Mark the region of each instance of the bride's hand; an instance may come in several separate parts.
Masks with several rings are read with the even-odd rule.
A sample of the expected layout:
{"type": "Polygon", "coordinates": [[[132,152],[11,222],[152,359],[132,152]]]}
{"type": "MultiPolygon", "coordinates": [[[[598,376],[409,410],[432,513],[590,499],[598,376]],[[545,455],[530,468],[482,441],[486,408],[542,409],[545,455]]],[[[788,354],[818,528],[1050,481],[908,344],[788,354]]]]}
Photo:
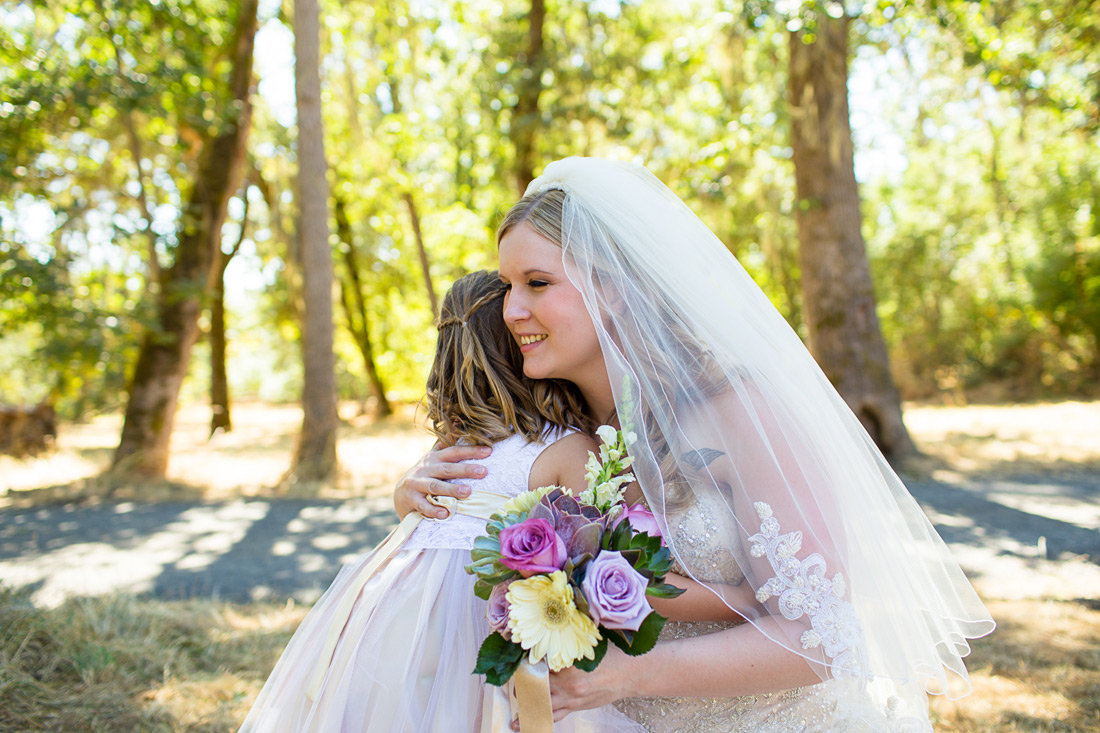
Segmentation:
{"type": "Polygon", "coordinates": [[[571,667],[549,675],[554,722],[562,720],[565,716],[576,711],[597,708],[630,696],[628,668],[632,659],[615,647],[611,647],[597,668],[590,674],[571,667]]]}
{"type": "Polygon", "coordinates": [[[470,488],[460,484],[447,483],[446,479],[477,479],[485,476],[487,470],[480,465],[460,463],[464,460],[489,457],[491,448],[478,446],[454,446],[431,451],[404,474],[394,489],[394,507],[401,518],[413,511],[417,511],[424,516],[442,518],[446,516],[446,510],[431,504],[427,499],[428,495],[464,498],[470,494],[470,488]]]}

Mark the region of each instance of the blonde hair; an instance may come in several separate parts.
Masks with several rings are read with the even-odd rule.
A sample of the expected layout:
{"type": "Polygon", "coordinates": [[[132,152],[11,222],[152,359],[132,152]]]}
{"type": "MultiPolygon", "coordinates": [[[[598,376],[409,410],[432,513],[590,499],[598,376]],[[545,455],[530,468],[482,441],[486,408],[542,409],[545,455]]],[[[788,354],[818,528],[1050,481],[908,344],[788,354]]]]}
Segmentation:
{"type": "Polygon", "coordinates": [[[506,290],[495,271],[476,271],[457,280],[444,298],[439,318],[436,354],[427,382],[426,395],[428,427],[445,444],[466,443],[488,445],[515,434],[522,434],[530,441],[539,441],[549,426],[590,430],[590,419],[583,413],[582,402],[560,388],[547,389],[540,385],[536,396],[533,384],[522,377],[522,356],[503,319],[503,303],[506,290]]]}
{"type": "MultiPolygon", "coordinates": [[[[695,370],[690,376],[702,396],[714,396],[726,383],[721,365],[702,345],[684,318],[662,295],[662,290],[644,270],[636,266],[608,232],[602,231],[612,257],[618,257],[620,267],[636,283],[651,283],[647,289],[655,296],[650,304],[654,317],[652,322],[662,324],[674,336],[670,341],[692,357],[677,359],[681,363],[694,365],[695,370]]],[[[497,231],[498,247],[505,234],[521,224],[526,224],[540,235],[560,247],[564,245],[563,224],[566,193],[559,189],[549,189],[524,197],[507,212],[497,231]]],[[[641,420],[664,484],[669,507],[682,507],[692,502],[693,493],[656,421],[654,414],[642,400],[639,406],[641,420]]],[[[664,385],[666,394],[679,396],[669,363],[656,359],[636,365],[658,383],[664,385]]],[[[644,336],[640,334],[618,334],[619,338],[627,340],[644,336]]],[[[599,220],[594,220],[591,225],[600,226],[599,220]]]]}

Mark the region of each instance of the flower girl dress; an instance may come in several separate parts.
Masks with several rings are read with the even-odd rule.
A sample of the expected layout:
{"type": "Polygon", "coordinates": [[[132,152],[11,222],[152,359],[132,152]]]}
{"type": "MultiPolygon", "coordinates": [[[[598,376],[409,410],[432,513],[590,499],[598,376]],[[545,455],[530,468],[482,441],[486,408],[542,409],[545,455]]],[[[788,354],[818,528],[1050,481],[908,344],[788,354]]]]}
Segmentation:
{"type": "MultiPolygon", "coordinates": [[[[311,732],[315,733],[509,731],[513,713],[506,691],[488,685],[482,676],[472,673],[480,644],[490,633],[484,601],[474,596],[474,577],[465,572],[474,538],[485,532],[485,519],[462,514],[461,503],[447,520],[421,520],[414,511],[385,543],[345,565],[294,634],[241,728],[242,733],[311,732]]],[[[541,452],[568,431],[550,430],[541,445],[516,434],[495,444],[490,457],[474,461],[488,469],[486,478],[466,481],[473,491],[470,500],[485,492],[512,497],[527,490],[532,465],[541,452]]],[[[554,726],[556,733],[639,731],[644,729],[610,706],[574,714],[554,726]]]]}

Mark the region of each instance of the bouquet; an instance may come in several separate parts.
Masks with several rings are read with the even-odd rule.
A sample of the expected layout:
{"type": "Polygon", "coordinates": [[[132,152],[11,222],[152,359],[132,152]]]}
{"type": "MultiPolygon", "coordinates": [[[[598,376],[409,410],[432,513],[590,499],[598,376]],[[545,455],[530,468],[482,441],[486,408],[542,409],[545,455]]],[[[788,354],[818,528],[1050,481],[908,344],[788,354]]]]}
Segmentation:
{"type": "Polygon", "coordinates": [[[481,645],[474,673],[484,674],[490,684],[504,686],[525,659],[532,665],[544,661],[553,672],[572,666],[592,672],[606,654],[609,640],[629,655],[640,655],[653,648],[666,619],[651,608],[648,597],[673,598],[685,591],[664,582],[672,561],[655,516],[640,503],[628,508],[623,499],[624,487],[633,481],[627,449],[636,436],[604,424],[596,432],[601,441],[598,457],[590,451],[586,467],[587,489],[574,497],[569,490],[554,485],[528,491],[514,498],[487,522],[487,535],[476,538],[467,572],[476,576],[475,595],[488,601],[487,615],[493,631],[481,645]]]}

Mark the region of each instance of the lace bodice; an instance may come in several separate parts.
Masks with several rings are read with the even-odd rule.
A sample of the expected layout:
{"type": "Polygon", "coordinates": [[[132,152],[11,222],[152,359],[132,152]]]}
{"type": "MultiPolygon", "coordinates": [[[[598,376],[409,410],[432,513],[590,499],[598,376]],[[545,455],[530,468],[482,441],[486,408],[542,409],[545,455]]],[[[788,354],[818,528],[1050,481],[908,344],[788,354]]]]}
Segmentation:
{"type": "MultiPolygon", "coordinates": [[[[857,679],[835,679],[816,685],[779,692],[731,698],[626,698],[614,704],[616,708],[651,731],[802,733],[812,731],[880,731],[897,729],[884,715],[871,709],[872,702],[863,693],[862,682],[857,679]]],[[[699,580],[738,585],[746,580],[738,562],[747,562],[743,548],[733,548],[733,558],[722,543],[723,539],[737,536],[730,527],[722,527],[722,519],[729,513],[716,510],[702,501],[696,501],[680,514],[668,516],[669,541],[677,550],[676,573],[688,571],[699,580]]],[[[730,622],[670,622],[665,625],[660,638],[664,641],[721,632],[736,625],[730,622]]]]}
{"type": "MultiPolygon", "coordinates": [[[[532,466],[537,457],[550,445],[571,432],[562,430],[547,431],[542,443],[527,441],[523,435],[514,435],[495,444],[489,458],[468,461],[487,467],[487,474],[483,479],[462,480],[474,491],[487,491],[509,496],[515,496],[527,490],[532,466]]],[[[443,520],[426,519],[420,523],[402,548],[407,550],[448,549],[470,550],[473,546],[473,540],[485,531],[485,521],[477,518],[454,513],[450,518],[443,520]]]]}

